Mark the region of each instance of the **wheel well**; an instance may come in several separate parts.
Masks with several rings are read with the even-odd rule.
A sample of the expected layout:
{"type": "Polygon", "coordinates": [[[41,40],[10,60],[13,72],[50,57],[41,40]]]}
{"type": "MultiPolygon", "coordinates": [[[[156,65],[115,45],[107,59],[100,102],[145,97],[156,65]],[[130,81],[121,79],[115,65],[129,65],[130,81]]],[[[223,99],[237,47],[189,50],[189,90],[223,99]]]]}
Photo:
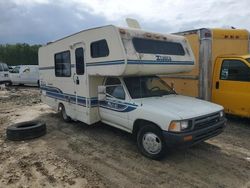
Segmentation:
{"type": "Polygon", "coordinates": [[[60,108],[61,106],[64,107],[63,103],[58,103],[58,111],[62,110],[60,108]]]}
{"type": "Polygon", "coordinates": [[[133,127],[133,131],[132,133],[135,137],[140,129],[141,128],[146,125],[154,126],[155,127],[159,129],[160,130],[162,129],[156,124],[150,121],[141,119],[138,119],[134,122],[133,127]]]}

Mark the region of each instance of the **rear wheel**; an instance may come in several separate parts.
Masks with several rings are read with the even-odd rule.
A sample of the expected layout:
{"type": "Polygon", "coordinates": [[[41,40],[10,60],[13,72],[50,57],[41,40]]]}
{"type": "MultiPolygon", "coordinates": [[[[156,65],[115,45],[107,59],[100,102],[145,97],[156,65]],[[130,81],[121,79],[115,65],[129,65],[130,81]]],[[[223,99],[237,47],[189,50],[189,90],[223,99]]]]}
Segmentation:
{"type": "Polygon", "coordinates": [[[138,148],[143,155],[149,158],[156,160],[158,160],[164,157],[166,153],[166,144],[164,139],[162,135],[162,131],[158,128],[152,125],[146,125],[140,129],[137,135],[137,144],[138,148]]]}
{"type": "Polygon", "coordinates": [[[63,104],[61,104],[59,105],[59,109],[62,119],[66,122],[70,122],[71,120],[71,119],[66,113],[66,112],[65,108],[63,104]]]}

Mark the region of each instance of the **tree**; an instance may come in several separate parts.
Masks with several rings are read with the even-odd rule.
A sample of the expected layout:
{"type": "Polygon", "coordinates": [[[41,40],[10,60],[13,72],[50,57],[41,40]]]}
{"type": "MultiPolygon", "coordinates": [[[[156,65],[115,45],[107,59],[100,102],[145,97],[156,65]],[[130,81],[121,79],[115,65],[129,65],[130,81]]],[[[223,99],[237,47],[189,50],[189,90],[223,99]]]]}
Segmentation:
{"type": "Polygon", "coordinates": [[[7,63],[9,65],[38,65],[38,50],[41,45],[30,45],[25,43],[21,44],[20,43],[16,44],[8,44],[0,45],[0,61],[7,63]]]}

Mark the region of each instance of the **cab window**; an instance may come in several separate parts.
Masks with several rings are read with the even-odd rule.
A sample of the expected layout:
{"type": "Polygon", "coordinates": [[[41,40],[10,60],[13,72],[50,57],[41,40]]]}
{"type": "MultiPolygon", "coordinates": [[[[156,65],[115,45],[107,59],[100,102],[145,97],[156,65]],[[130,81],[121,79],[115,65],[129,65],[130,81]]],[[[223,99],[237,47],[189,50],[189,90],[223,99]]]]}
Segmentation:
{"type": "Polygon", "coordinates": [[[222,63],[220,77],[221,80],[240,81],[250,81],[250,68],[243,62],[239,60],[224,60],[222,63]]]}
{"type": "Polygon", "coordinates": [[[105,84],[106,88],[106,92],[109,97],[113,97],[115,98],[124,100],[125,98],[125,92],[123,87],[119,79],[117,78],[107,78],[105,84]]]}

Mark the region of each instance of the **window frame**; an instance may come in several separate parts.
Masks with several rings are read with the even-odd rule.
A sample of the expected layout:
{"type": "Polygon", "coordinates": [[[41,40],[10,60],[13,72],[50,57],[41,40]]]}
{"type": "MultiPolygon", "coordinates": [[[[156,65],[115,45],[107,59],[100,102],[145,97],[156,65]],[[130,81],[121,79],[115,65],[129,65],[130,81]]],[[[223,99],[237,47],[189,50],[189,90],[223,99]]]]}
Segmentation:
{"type": "Polygon", "coordinates": [[[97,58],[108,57],[110,53],[109,47],[108,43],[106,39],[100,39],[102,40],[92,41],[90,44],[90,54],[91,58],[97,58]],[[93,47],[91,46],[95,44],[96,43],[97,43],[103,41],[105,41],[107,48],[107,54],[106,54],[103,56],[94,56],[92,49],[93,47]]]}
{"type": "MultiPolygon", "coordinates": [[[[71,68],[71,54],[70,50],[64,50],[66,51],[62,51],[54,54],[54,64],[55,76],[58,77],[71,77],[72,73],[71,68]],[[63,54],[64,53],[69,53],[69,60],[70,70],[70,74],[68,75],[57,75],[56,72],[56,55],[63,54]]],[[[61,62],[60,64],[62,64],[61,62]]]]}
{"type": "MultiPolygon", "coordinates": [[[[245,65],[245,67],[249,68],[248,69],[250,74],[250,71],[250,67],[248,66],[247,65],[243,60],[237,59],[226,59],[222,60],[222,62],[220,66],[220,71],[219,80],[223,81],[227,81],[242,82],[250,82],[250,77],[249,78],[249,80],[239,80],[227,79],[229,78],[225,79],[222,79],[222,73],[223,67],[223,63],[225,63],[225,61],[236,61],[240,62],[245,65]]],[[[229,63],[228,70],[229,72],[230,66],[230,65],[229,63]]],[[[249,73],[249,76],[250,76],[250,75],[249,73]]]]}
{"type": "Polygon", "coordinates": [[[124,98],[119,98],[121,97],[117,98],[117,97],[112,95],[108,93],[107,94],[107,90],[106,90],[106,94],[110,95],[108,97],[116,99],[125,101],[126,99],[126,91],[123,84],[122,83],[121,79],[113,77],[109,77],[107,78],[106,79],[104,85],[106,88],[109,87],[114,87],[121,86],[123,90],[124,94],[124,98]],[[118,80],[119,80],[120,84],[105,85],[107,84],[107,80],[110,78],[113,78],[114,80],[114,78],[118,80]]]}

